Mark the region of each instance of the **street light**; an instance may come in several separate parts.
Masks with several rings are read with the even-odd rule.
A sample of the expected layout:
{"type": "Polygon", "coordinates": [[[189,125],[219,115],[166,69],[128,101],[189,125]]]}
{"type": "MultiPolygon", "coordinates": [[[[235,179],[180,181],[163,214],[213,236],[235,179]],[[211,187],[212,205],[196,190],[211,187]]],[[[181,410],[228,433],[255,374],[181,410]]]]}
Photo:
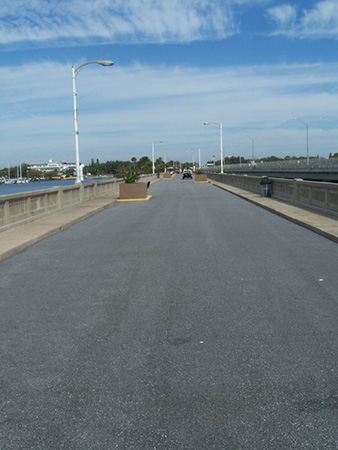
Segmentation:
{"type": "Polygon", "coordinates": [[[304,122],[302,119],[298,118],[293,118],[293,120],[297,120],[304,124],[306,126],[307,136],[307,165],[309,165],[309,125],[318,120],[320,120],[320,118],[315,119],[308,123],[304,122]]]}
{"type": "Polygon", "coordinates": [[[152,173],[155,174],[155,162],[154,149],[154,145],[157,143],[164,143],[164,141],[156,141],[152,142],[152,173]]]}
{"type": "Polygon", "coordinates": [[[201,169],[201,153],[200,148],[191,148],[191,150],[198,150],[199,154],[199,169],[201,169]]]}
{"type": "Polygon", "coordinates": [[[248,138],[252,140],[252,161],[254,164],[254,143],[255,139],[256,139],[261,136],[259,135],[253,138],[248,135],[246,135],[248,138]]]}
{"type": "Polygon", "coordinates": [[[220,142],[221,160],[221,172],[223,175],[223,148],[222,131],[222,123],[212,122],[204,122],[204,125],[214,124],[219,126],[220,130],[220,142]]]}
{"type": "Polygon", "coordinates": [[[76,183],[80,183],[83,179],[82,175],[80,172],[79,145],[78,136],[78,118],[76,98],[77,95],[76,90],[76,85],[75,80],[77,75],[82,68],[87,65],[92,64],[98,64],[104,66],[112,66],[114,63],[111,61],[95,61],[89,62],[83,64],[76,68],[73,64],[72,68],[73,90],[74,119],[75,138],[76,166],[76,183]]]}

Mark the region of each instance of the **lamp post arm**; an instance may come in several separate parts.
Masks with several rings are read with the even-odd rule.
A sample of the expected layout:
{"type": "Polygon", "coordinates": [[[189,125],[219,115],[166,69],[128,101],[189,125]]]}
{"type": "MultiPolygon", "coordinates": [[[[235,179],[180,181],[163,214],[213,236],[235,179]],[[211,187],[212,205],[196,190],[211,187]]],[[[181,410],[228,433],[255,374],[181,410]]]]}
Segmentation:
{"type": "Polygon", "coordinates": [[[308,123],[307,123],[301,119],[298,118],[298,120],[302,123],[307,127],[308,125],[308,123]]]}
{"type": "Polygon", "coordinates": [[[74,68],[75,76],[76,76],[79,71],[84,67],[91,64],[98,64],[104,66],[112,66],[114,63],[111,61],[90,61],[92,62],[87,62],[83,64],[76,68],[74,68]]]}

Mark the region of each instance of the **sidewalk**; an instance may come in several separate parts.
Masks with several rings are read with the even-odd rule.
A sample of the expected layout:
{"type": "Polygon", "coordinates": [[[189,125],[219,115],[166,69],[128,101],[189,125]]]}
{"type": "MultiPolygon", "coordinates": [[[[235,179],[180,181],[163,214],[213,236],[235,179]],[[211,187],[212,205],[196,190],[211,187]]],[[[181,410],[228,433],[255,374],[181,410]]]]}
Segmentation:
{"type": "Polygon", "coordinates": [[[111,206],[115,203],[118,197],[118,193],[114,193],[105,196],[96,198],[87,202],[70,207],[58,212],[43,216],[44,217],[38,217],[30,222],[20,226],[16,226],[8,230],[0,232],[0,261],[15,254],[20,252],[31,245],[54,234],[111,206]]]}
{"type": "MultiPolygon", "coordinates": [[[[14,227],[8,230],[0,232],[0,261],[21,251],[33,244],[52,235],[113,205],[116,201],[118,197],[118,193],[114,193],[68,208],[56,213],[41,217],[23,225],[14,227]]],[[[215,182],[211,183],[220,188],[228,191],[238,196],[285,218],[295,223],[305,227],[319,234],[338,243],[338,220],[330,218],[268,198],[231,186],[215,182]]]]}
{"type": "Polygon", "coordinates": [[[211,183],[218,187],[234,194],[269,211],[319,234],[338,243],[338,219],[331,218],[285,203],[273,199],[269,197],[262,197],[259,195],[245,190],[211,180],[211,183]]]}

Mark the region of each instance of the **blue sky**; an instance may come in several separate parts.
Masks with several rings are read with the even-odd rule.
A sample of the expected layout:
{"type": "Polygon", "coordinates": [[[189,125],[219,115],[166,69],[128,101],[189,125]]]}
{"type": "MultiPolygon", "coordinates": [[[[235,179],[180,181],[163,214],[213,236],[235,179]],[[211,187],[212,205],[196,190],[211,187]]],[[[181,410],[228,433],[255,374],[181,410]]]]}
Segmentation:
{"type": "Polygon", "coordinates": [[[255,137],[255,156],[306,156],[306,127],[297,118],[309,123],[310,155],[327,157],[331,153],[338,152],[337,79],[338,0],[284,2],[276,0],[51,0],[0,0],[0,168],[25,162],[30,163],[49,160],[75,160],[71,67],[90,61],[114,60],[114,67],[103,67],[93,64],[85,67],[76,77],[79,124],[80,160],[86,164],[93,158],[102,161],[147,156],[151,157],[152,141],[165,141],[155,146],[156,157],[185,161],[197,160],[199,147],[203,163],[213,155],[219,156],[219,130],[216,125],[204,126],[204,121],[222,123],[224,155],[241,155],[250,159],[252,143],[248,136],[255,137]]]}

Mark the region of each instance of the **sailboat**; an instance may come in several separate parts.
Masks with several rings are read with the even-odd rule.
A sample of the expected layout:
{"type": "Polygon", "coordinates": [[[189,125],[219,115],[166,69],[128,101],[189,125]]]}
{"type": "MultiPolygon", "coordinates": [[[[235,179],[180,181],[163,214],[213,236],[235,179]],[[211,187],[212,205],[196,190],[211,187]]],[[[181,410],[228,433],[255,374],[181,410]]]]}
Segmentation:
{"type": "Polygon", "coordinates": [[[10,168],[8,164],[8,177],[9,178],[5,179],[4,184],[12,184],[16,181],[14,180],[12,180],[10,176],[10,168]]]}

